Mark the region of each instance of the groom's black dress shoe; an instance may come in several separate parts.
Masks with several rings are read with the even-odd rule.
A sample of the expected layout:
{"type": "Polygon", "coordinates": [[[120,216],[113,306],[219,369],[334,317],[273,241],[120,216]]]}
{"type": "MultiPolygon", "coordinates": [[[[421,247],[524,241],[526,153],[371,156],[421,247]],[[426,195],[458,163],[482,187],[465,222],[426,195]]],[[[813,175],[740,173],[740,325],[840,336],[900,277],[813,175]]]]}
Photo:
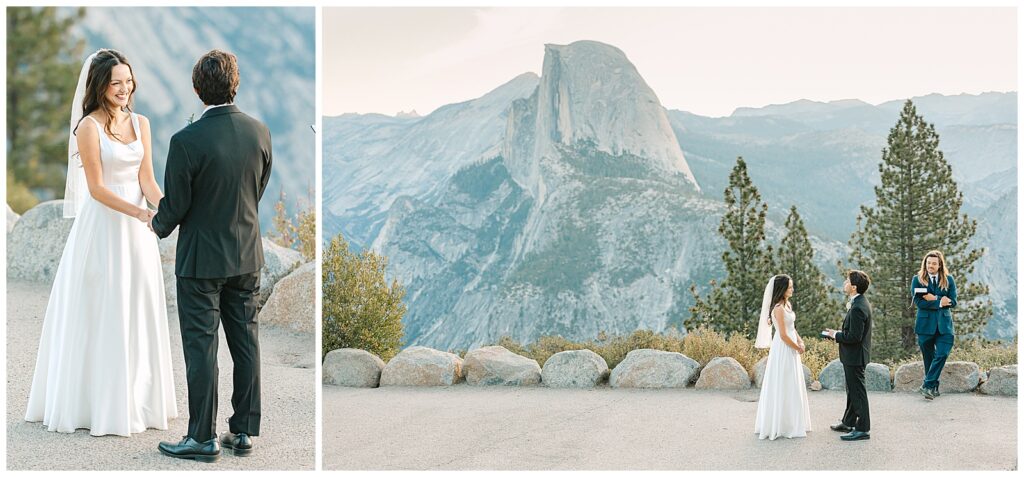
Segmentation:
{"type": "Polygon", "coordinates": [[[830,426],[831,429],[835,431],[842,432],[851,432],[855,429],[854,428],[846,425],[841,422],[840,423],[833,425],[830,426]]]}
{"type": "Polygon", "coordinates": [[[870,439],[870,433],[855,430],[847,434],[840,436],[841,440],[845,441],[849,441],[862,440],[870,439]]]}
{"type": "Polygon", "coordinates": [[[197,441],[189,436],[185,436],[179,443],[163,442],[159,443],[158,448],[163,454],[171,457],[196,460],[202,462],[216,462],[220,457],[220,446],[215,438],[202,442],[197,441]]]}
{"type": "Polygon", "coordinates": [[[220,443],[223,448],[230,449],[235,456],[247,456],[252,454],[254,448],[252,439],[249,435],[242,433],[234,434],[230,432],[226,432],[220,436],[220,443]]]}

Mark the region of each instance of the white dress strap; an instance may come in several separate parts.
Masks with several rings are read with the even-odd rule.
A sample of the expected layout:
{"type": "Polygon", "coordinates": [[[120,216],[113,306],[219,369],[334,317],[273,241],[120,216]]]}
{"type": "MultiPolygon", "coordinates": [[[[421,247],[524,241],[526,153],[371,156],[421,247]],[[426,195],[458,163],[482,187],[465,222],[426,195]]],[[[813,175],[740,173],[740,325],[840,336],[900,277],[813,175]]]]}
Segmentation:
{"type": "Polygon", "coordinates": [[[131,111],[130,116],[132,123],[134,132],[136,136],[136,141],[141,140],[141,135],[139,125],[138,115],[131,111]]]}
{"type": "Polygon", "coordinates": [[[103,126],[100,124],[98,120],[91,116],[85,116],[85,118],[87,118],[91,120],[97,127],[98,128],[102,131],[103,126]]]}

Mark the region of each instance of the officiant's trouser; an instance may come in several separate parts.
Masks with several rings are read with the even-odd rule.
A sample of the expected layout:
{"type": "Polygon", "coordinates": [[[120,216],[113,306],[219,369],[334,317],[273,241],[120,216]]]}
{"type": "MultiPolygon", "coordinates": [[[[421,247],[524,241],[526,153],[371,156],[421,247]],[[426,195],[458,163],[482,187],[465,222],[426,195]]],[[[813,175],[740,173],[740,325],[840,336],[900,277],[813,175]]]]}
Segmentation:
{"type": "Polygon", "coordinates": [[[918,335],[918,343],[922,353],[924,369],[924,374],[923,387],[936,390],[939,386],[939,379],[947,359],[951,352],[954,342],[954,335],[950,334],[933,334],[929,335],[918,335]]]}
{"type": "Polygon", "coordinates": [[[845,412],[841,422],[847,426],[852,427],[859,431],[866,432],[870,431],[870,421],[869,410],[865,380],[865,366],[860,366],[844,365],[845,382],[847,393],[847,403],[845,412]]]}
{"type": "Polygon", "coordinates": [[[205,279],[177,277],[177,292],[178,312],[187,375],[189,410],[188,436],[200,442],[216,437],[216,418],[218,403],[218,326],[223,321],[225,336],[233,362],[233,387],[231,401],[235,413],[228,419],[229,429],[232,433],[245,433],[252,436],[259,436],[260,416],[260,361],[258,335],[257,308],[260,274],[257,272],[228,278],[205,279]]]}

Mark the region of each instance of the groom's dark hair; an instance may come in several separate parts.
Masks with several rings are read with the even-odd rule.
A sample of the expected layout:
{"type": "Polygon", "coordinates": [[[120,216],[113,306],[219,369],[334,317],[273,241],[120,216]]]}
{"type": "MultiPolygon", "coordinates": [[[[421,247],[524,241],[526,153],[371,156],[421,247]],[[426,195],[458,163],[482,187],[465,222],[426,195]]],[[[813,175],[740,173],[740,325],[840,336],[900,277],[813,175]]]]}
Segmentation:
{"type": "Polygon", "coordinates": [[[864,294],[870,286],[870,280],[868,276],[865,272],[858,270],[850,270],[848,273],[848,278],[850,282],[856,289],[858,294],[864,294]]]}
{"type": "Polygon", "coordinates": [[[239,85],[239,72],[236,56],[228,52],[215,49],[207,53],[197,61],[193,69],[192,81],[197,93],[204,104],[209,105],[219,105],[233,102],[239,85]]]}

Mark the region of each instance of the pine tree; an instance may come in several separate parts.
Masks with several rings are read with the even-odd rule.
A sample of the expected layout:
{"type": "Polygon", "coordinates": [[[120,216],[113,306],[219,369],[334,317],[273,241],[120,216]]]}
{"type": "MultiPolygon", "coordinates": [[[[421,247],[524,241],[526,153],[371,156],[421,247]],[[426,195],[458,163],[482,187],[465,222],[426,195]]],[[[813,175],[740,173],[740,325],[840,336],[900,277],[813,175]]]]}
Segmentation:
{"type": "Polygon", "coordinates": [[[339,348],[357,348],[373,352],[386,361],[395,355],[402,344],[403,328],[401,320],[406,311],[406,307],[402,300],[405,294],[405,289],[394,280],[389,286],[385,278],[386,259],[367,249],[358,255],[351,252],[345,239],[339,234],[333,238],[323,256],[322,275],[323,298],[322,311],[322,355],[339,348]]]}
{"type": "Polygon", "coordinates": [[[13,7],[7,9],[7,151],[9,174],[13,173],[17,187],[29,189],[41,194],[43,199],[63,197],[67,162],[66,154],[71,103],[83,59],[84,42],[72,36],[71,29],[85,14],[84,8],[61,11],[52,7],[13,7]]]}
{"type": "Polygon", "coordinates": [[[765,223],[768,205],[761,201],[761,196],[748,175],[746,164],[740,156],[729,177],[729,183],[724,193],[726,211],[721,220],[718,232],[727,241],[727,250],[721,254],[727,277],[721,282],[711,281],[711,290],[706,300],[700,297],[694,285],[690,288],[696,303],[690,308],[691,315],[685,324],[687,331],[702,327],[725,333],[739,333],[751,338],[755,337],[765,284],[774,273],[772,248],[765,244],[765,223]]]}
{"type": "Polygon", "coordinates": [[[837,299],[838,292],[813,261],[813,249],[803,222],[794,204],[791,208],[785,223],[786,233],[780,244],[777,260],[779,272],[789,275],[794,281],[794,291],[791,302],[798,317],[795,323],[798,333],[802,336],[816,336],[824,328],[839,328],[837,320],[841,319],[842,306],[837,299]]]}
{"type": "Polygon", "coordinates": [[[896,124],[890,131],[880,165],[881,185],[875,187],[876,203],[873,207],[862,206],[855,231],[851,237],[851,263],[871,275],[872,283],[869,294],[873,308],[874,327],[873,346],[882,357],[898,359],[912,355],[917,348],[914,327],[916,310],[911,301],[909,289],[912,276],[919,271],[922,258],[928,251],[936,249],[944,252],[949,273],[955,277],[959,303],[954,312],[955,332],[959,335],[980,333],[992,312],[990,300],[976,299],[988,293],[987,285],[968,282],[976,261],[983,255],[983,249],[968,249],[969,241],[975,233],[977,222],[960,213],[963,196],[952,176],[952,170],[939,149],[939,138],[934,127],[918,115],[912,102],[907,100],[896,124]]]}

